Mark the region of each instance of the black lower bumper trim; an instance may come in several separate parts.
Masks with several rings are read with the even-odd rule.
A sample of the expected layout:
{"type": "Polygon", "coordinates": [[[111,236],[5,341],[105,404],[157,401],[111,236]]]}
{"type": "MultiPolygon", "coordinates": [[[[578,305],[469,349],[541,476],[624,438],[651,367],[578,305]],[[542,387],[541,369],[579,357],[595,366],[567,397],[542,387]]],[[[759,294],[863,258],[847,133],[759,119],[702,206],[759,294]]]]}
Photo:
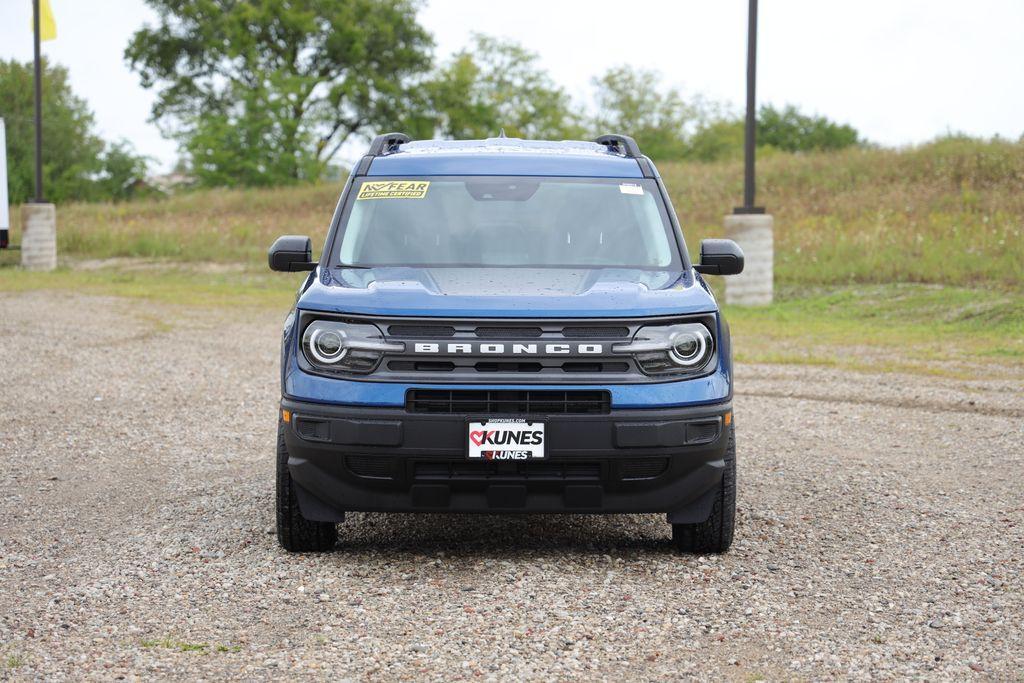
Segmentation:
{"type": "Polygon", "coordinates": [[[706,518],[705,502],[721,481],[727,437],[723,425],[731,404],[695,407],[613,411],[603,415],[532,415],[531,419],[545,422],[547,455],[543,461],[495,462],[466,460],[468,419],[492,416],[410,413],[401,408],[371,408],[314,404],[285,399],[281,406],[292,413],[285,432],[290,468],[304,516],[321,521],[339,521],[347,511],[416,512],[569,512],[598,513],[669,512],[677,519],[706,518]]]}

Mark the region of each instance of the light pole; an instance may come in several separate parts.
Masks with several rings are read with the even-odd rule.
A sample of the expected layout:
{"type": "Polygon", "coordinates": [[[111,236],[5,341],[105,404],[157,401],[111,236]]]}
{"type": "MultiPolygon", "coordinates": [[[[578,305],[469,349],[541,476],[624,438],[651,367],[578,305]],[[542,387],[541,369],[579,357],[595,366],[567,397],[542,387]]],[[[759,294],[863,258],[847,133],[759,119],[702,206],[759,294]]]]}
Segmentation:
{"type": "Polygon", "coordinates": [[[755,207],[756,104],[756,61],[758,0],[749,0],[748,15],[747,74],[746,89],[746,105],[744,151],[744,194],[743,205],[734,209],[734,213],[741,214],[764,213],[764,207],[755,207]]]}
{"type": "MultiPolygon", "coordinates": [[[[33,201],[22,205],[21,265],[28,270],[52,270],[57,266],[56,247],[56,213],[54,204],[45,203],[43,191],[42,154],[42,110],[41,13],[40,0],[33,0],[34,78],[35,120],[35,195],[33,201]]],[[[48,14],[48,25],[52,31],[52,14],[48,14]]]]}
{"type": "Polygon", "coordinates": [[[732,215],[725,216],[725,232],[727,237],[737,242],[744,251],[746,263],[743,273],[730,279],[726,284],[726,303],[745,305],[769,305],[773,299],[773,218],[761,207],[755,206],[756,106],[756,72],[758,8],[758,0],[749,0],[748,20],[745,137],[744,144],[744,190],[743,205],[734,209],[732,215]]]}
{"type": "Polygon", "coordinates": [[[39,0],[33,0],[33,27],[34,49],[34,96],[35,126],[35,203],[44,203],[43,195],[42,162],[42,83],[41,62],[40,5],[39,0]]]}

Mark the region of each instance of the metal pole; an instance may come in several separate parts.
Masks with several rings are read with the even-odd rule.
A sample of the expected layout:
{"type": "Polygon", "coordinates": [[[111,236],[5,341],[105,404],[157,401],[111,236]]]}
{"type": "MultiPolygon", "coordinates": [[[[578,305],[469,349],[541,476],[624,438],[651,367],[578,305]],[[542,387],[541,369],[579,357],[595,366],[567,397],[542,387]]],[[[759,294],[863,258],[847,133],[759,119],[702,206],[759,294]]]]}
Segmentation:
{"type": "Polygon", "coordinates": [[[756,62],[757,27],[757,16],[758,0],[749,0],[748,19],[747,87],[744,153],[744,195],[743,206],[734,210],[734,213],[764,213],[764,207],[755,207],[755,164],[756,142],[756,62]]]}
{"type": "Polygon", "coordinates": [[[35,130],[35,203],[43,203],[42,153],[42,98],[40,42],[40,0],[33,0],[34,46],[35,130]]]}
{"type": "Polygon", "coordinates": [[[7,166],[5,120],[0,116],[0,249],[4,249],[8,248],[10,223],[9,216],[7,166]]]}

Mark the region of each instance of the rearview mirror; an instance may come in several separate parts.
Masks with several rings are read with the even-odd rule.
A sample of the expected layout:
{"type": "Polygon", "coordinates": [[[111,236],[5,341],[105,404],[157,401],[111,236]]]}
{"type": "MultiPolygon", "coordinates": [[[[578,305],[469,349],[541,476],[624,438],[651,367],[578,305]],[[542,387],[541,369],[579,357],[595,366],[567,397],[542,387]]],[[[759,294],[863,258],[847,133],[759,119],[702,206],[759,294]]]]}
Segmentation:
{"type": "Polygon", "coordinates": [[[741,273],[744,268],[744,255],[742,249],[734,241],[726,239],[706,239],[701,242],[701,254],[700,263],[694,266],[695,271],[703,274],[716,275],[733,275],[741,273]]]}
{"type": "Polygon", "coordinates": [[[268,259],[270,270],[287,272],[308,271],[315,269],[318,264],[312,258],[312,244],[309,237],[296,235],[285,235],[276,239],[268,252],[268,259]]]}

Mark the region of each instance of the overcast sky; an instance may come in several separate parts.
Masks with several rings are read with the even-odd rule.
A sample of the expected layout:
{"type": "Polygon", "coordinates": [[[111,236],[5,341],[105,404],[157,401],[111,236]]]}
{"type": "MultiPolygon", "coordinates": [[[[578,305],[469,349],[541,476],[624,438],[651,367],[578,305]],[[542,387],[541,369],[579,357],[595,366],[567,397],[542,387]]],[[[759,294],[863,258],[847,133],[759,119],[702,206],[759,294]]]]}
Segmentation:
{"type": "MultiPolygon", "coordinates": [[[[950,130],[985,136],[1021,137],[1024,130],[1024,0],[761,0],[758,102],[788,103],[853,125],[872,141],[894,146],[920,142],[950,130]]],[[[575,97],[589,98],[591,77],[622,63],[662,71],[667,83],[738,106],[744,101],[746,21],[746,0],[649,0],[629,2],[602,0],[432,0],[421,13],[421,22],[434,34],[440,58],[466,45],[473,31],[514,39],[540,55],[544,67],[575,97]]],[[[58,40],[43,44],[44,54],[70,68],[72,86],[93,108],[101,135],[109,139],[124,137],[167,169],[176,158],[175,144],[163,139],[148,119],[153,94],[144,90],[123,62],[123,50],[134,30],[155,17],[142,0],[51,0],[58,28],[58,40]]],[[[0,0],[0,58],[32,59],[31,0],[0,0]]]]}

